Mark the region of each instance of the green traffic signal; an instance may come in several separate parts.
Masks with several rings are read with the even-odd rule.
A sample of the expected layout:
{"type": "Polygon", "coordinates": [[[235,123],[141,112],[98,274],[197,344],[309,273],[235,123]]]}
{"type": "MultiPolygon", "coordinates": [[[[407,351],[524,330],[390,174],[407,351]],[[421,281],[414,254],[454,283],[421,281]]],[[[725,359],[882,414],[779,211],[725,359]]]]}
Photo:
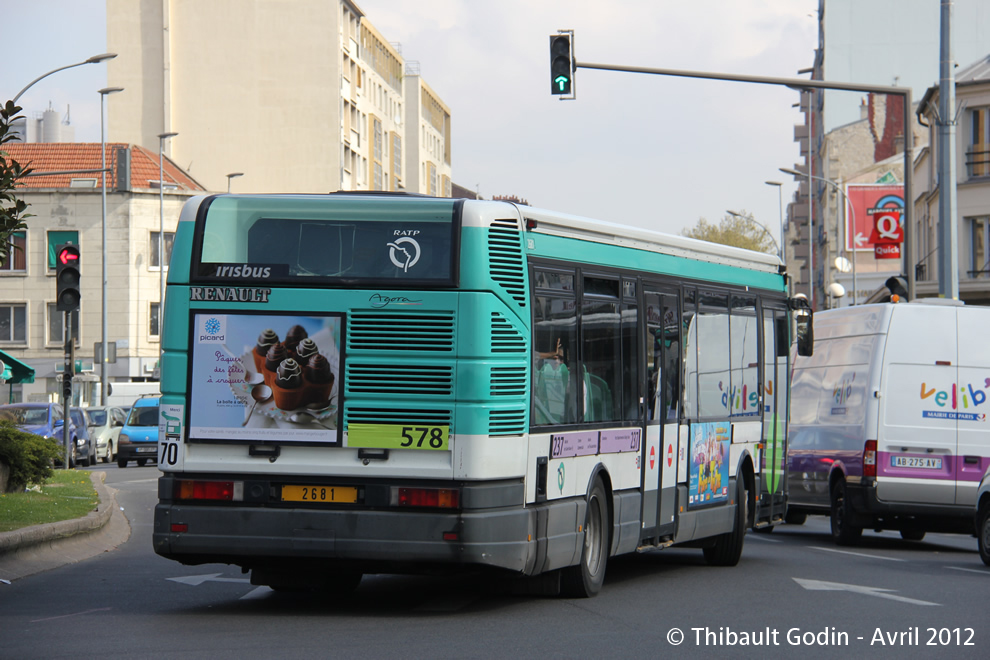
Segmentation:
{"type": "Polygon", "coordinates": [[[551,75],[551,95],[567,95],[571,93],[573,70],[573,60],[571,52],[571,36],[567,34],[550,35],[551,75]]]}

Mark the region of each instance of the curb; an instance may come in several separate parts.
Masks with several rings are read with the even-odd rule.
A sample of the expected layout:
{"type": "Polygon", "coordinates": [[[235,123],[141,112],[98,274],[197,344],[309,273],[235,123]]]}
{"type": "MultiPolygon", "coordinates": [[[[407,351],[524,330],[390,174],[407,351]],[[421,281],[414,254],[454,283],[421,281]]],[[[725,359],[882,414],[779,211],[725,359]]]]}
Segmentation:
{"type": "Polygon", "coordinates": [[[38,573],[81,561],[115,549],[130,538],[130,525],[123,513],[118,508],[115,497],[116,490],[103,484],[106,472],[90,472],[90,477],[100,501],[95,510],[81,518],[34,526],[8,532],[0,533],[0,588],[16,580],[38,573]]]}
{"type": "Polygon", "coordinates": [[[104,484],[106,472],[90,472],[90,478],[100,500],[96,510],[81,518],[31,526],[7,532],[0,533],[0,556],[37,545],[81,534],[97,531],[108,523],[116,505],[115,499],[104,484]]]}

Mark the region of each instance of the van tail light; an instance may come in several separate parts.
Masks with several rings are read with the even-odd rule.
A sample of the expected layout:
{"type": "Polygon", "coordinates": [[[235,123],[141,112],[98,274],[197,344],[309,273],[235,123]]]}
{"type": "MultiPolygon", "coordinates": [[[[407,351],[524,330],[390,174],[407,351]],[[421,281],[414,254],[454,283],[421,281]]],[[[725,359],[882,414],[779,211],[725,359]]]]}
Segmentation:
{"type": "Polygon", "coordinates": [[[864,447],[863,456],[863,476],[875,478],[877,474],[877,457],[876,453],[877,447],[877,440],[867,440],[864,447]]]}

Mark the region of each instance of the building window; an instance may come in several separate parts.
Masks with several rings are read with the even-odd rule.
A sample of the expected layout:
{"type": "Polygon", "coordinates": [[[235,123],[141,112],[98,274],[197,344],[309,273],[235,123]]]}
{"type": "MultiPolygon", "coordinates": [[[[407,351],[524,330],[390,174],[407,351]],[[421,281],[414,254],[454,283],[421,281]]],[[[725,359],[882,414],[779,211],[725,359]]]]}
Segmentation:
{"type": "Polygon", "coordinates": [[[401,136],[397,133],[392,133],[393,141],[392,149],[393,167],[393,177],[398,180],[402,174],[401,156],[402,158],[401,143],[401,136]]]}
{"type": "Polygon", "coordinates": [[[373,120],[373,145],[374,159],[378,161],[382,161],[383,151],[383,138],[382,123],[379,119],[375,118],[373,120]]]}
{"type": "Polygon", "coordinates": [[[19,231],[13,233],[10,238],[10,243],[9,252],[6,259],[0,268],[0,272],[26,272],[26,232],[19,231]]]}
{"type": "Polygon", "coordinates": [[[373,168],[374,174],[373,190],[383,190],[383,170],[381,164],[378,162],[374,162],[373,168]]]}
{"type": "Polygon", "coordinates": [[[971,121],[971,131],[969,143],[966,154],[966,162],[969,177],[979,177],[990,176],[990,107],[974,108],[970,111],[971,121]]]}
{"type": "Polygon", "coordinates": [[[13,304],[5,303],[0,305],[0,343],[26,343],[26,304],[13,304]]]}
{"type": "MultiPolygon", "coordinates": [[[[48,343],[53,344],[60,345],[65,343],[64,322],[66,313],[56,310],[56,303],[47,303],[48,333],[48,343]]],[[[75,310],[71,313],[72,321],[72,335],[75,346],[79,346],[80,325],[79,316],[79,310],[75,310]]]]}
{"type": "Polygon", "coordinates": [[[149,335],[153,337],[160,337],[159,316],[159,311],[160,307],[159,303],[153,303],[150,304],[150,312],[149,335]]]}
{"type": "MultiPolygon", "coordinates": [[[[159,240],[160,232],[151,232],[150,237],[150,247],[151,255],[149,260],[150,268],[155,269],[160,268],[159,259],[159,240]]],[[[165,264],[165,269],[168,270],[168,265],[170,262],[174,238],[174,232],[165,232],[164,256],[165,264]]]]}
{"type": "Polygon", "coordinates": [[[968,275],[972,278],[990,278],[990,217],[985,216],[966,219],[970,229],[970,243],[971,247],[970,264],[968,275]]]}
{"type": "Polygon", "coordinates": [[[66,244],[70,244],[79,245],[78,235],[78,231],[49,231],[47,234],[47,266],[50,271],[54,271],[56,267],[56,249],[59,245],[66,244]]]}

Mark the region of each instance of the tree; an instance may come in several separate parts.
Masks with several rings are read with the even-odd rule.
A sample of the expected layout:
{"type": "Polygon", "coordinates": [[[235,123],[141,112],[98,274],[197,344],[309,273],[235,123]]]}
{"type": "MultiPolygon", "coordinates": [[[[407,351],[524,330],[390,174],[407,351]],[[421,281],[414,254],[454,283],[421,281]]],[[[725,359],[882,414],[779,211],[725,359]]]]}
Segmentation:
{"type": "Polygon", "coordinates": [[[11,125],[17,119],[22,108],[9,99],[4,106],[0,108],[0,266],[4,265],[9,257],[12,246],[12,236],[16,232],[27,228],[23,220],[32,216],[26,213],[27,203],[15,197],[14,190],[19,184],[19,180],[31,172],[30,168],[23,167],[2,150],[2,145],[18,138],[11,125]]]}
{"type": "Polygon", "coordinates": [[[778,250],[773,238],[769,232],[744,213],[739,215],[726,214],[717,226],[710,223],[705,218],[700,218],[698,223],[695,227],[682,230],[681,234],[687,237],[725,245],[737,247],[770,254],[776,254],[778,250]]]}

